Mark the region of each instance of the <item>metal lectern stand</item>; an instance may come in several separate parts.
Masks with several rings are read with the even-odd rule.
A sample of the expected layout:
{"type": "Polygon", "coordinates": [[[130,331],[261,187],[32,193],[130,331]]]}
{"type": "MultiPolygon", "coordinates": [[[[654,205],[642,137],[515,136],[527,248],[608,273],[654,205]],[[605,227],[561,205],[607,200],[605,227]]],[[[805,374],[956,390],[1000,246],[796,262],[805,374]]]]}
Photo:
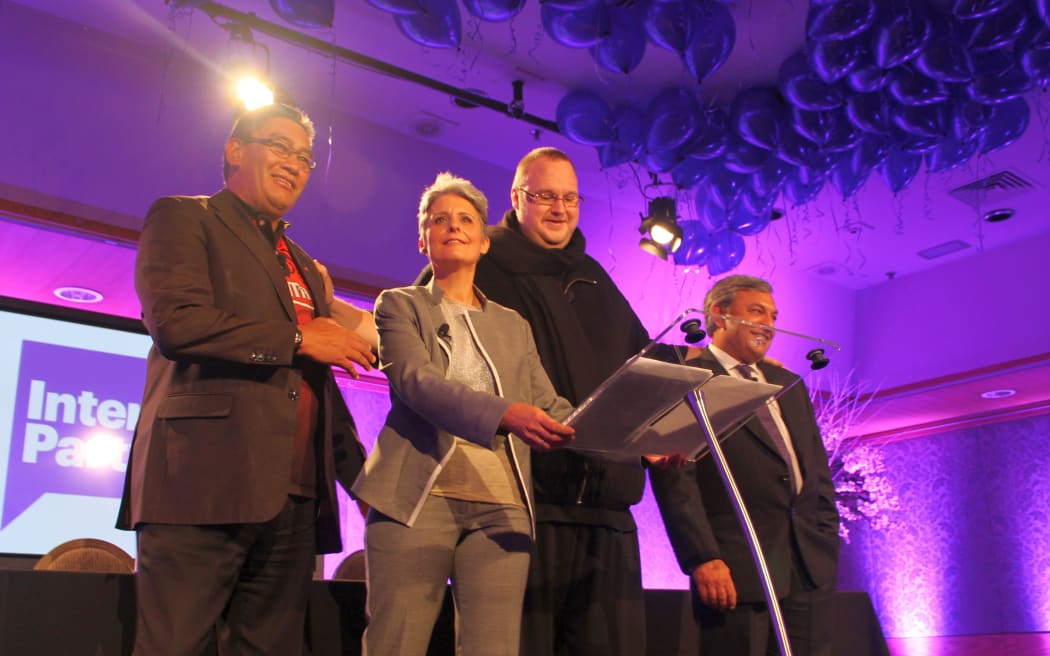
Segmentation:
{"type": "Polygon", "coordinates": [[[746,539],[759,574],[781,655],[791,656],[792,652],[771,576],[754,527],[720,443],[755,415],[756,409],[784,393],[789,388],[713,375],[709,371],[681,364],[681,352],[658,342],[674,327],[691,315],[703,314],[697,310],[686,310],[638,354],[630,359],[581,404],[566,422],[577,428],[577,440],[570,448],[619,462],[629,461],[638,462],[641,455],[681,453],[696,459],[710,452],[746,539]],[[692,432],[687,443],[683,442],[682,432],[695,431],[688,416],[690,410],[703,435],[703,443],[692,432]],[[728,404],[719,395],[738,395],[728,404]],[[714,407],[717,418],[714,422],[710,409],[714,407]],[[638,427],[624,432],[624,426],[638,427]],[[680,361],[676,364],[667,362],[672,358],[680,361]]]}

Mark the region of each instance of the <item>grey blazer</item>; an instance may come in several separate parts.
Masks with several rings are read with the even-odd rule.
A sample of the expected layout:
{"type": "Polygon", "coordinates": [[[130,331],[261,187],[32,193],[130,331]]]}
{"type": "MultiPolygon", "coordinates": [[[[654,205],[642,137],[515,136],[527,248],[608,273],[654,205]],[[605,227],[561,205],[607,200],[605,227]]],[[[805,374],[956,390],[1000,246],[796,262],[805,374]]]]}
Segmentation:
{"type": "MultiPolygon", "coordinates": [[[[491,369],[497,386],[497,395],[477,391],[447,378],[451,351],[440,329],[445,320],[440,308],[443,291],[431,281],[427,287],[417,286],[386,290],[376,299],[375,318],[380,337],[379,364],[389,379],[392,404],[388,417],[353,488],[354,495],[378,511],[406,525],[413,525],[431,488],[454,449],[454,435],[490,448],[500,443],[495,439],[502,417],[513,401],[536,405],[560,421],[572,411],[570,403],[555,392],[539,360],[530,327],[518,313],[487,299],[477,290],[483,310],[467,317],[471,334],[491,369]]],[[[534,524],[534,508],[529,447],[515,436],[510,435],[512,465],[534,524]]]]}

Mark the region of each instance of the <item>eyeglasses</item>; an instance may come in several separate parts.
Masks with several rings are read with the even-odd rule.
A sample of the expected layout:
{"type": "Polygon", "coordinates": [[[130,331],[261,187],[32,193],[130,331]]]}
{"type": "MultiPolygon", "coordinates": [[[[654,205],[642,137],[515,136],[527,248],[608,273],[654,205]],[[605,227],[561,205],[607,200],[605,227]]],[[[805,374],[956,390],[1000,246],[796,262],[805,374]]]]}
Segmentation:
{"type": "Polygon", "coordinates": [[[289,145],[282,141],[270,138],[249,138],[245,137],[239,139],[245,143],[252,143],[264,145],[275,155],[282,160],[286,160],[293,156],[301,167],[310,170],[316,169],[317,161],[313,159],[308,151],[295,151],[289,145]]]}
{"type": "Polygon", "coordinates": [[[537,204],[547,206],[553,205],[556,201],[561,200],[566,207],[577,207],[583,201],[583,197],[576,193],[571,192],[564,195],[560,196],[551,192],[544,192],[534,193],[529,191],[523,187],[517,187],[516,189],[522,192],[527,196],[529,200],[537,204]]]}

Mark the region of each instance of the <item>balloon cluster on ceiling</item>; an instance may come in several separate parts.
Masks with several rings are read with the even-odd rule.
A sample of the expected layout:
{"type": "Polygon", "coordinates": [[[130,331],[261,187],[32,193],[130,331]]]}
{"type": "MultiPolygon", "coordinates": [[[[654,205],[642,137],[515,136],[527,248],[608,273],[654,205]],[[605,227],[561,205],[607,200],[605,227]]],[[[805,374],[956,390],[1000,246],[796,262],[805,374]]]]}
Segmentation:
{"type": "MultiPolygon", "coordinates": [[[[944,172],[1015,142],[1029,125],[1030,109],[1022,94],[1050,83],[1050,0],[951,0],[949,13],[941,13],[924,0],[809,0],[805,48],[782,62],[776,86],[741,89],[726,109],[701,105],[692,86],[666,89],[643,105],[628,102],[614,107],[589,89],[569,92],[557,106],[559,131],[577,143],[596,146],[600,162],[606,169],[633,161],[654,174],[668,173],[679,188],[693,190],[698,220],[683,222],[683,245],[673,254],[676,264],[703,266],[714,276],[736,267],[745,255],[744,238],[767,228],[774,203],[781,195],[794,206],[812,201],[829,182],[844,199],[856,193],[876,169],[894,194],[909,186],[924,163],[929,172],[944,172]]],[[[641,62],[648,43],[679,53],[687,72],[699,83],[723,64],[734,46],[736,27],[730,12],[718,0],[541,0],[541,20],[551,39],[567,47],[587,48],[599,66],[627,74],[641,62]]],[[[392,14],[400,30],[413,41],[429,47],[458,47],[461,37],[461,19],[457,0],[367,0],[392,14]]],[[[506,21],[520,12],[526,0],[462,0],[469,14],[483,21],[506,21]]]]}

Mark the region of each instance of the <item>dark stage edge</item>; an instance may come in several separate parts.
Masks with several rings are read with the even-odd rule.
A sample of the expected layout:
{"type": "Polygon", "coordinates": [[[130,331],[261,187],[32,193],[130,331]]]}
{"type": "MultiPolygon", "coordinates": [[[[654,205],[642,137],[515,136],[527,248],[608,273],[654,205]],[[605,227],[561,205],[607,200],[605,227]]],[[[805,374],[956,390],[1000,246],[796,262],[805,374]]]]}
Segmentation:
{"type": "MultiPolygon", "coordinates": [[[[20,570],[0,570],[0,651],[5,656],[128,656],[131,652],[135,626],[134,575],[20,570]]],[[[356,656],[361,653],[360,638],[365,626],[364,608],[365,588],[363,583],[317,580],[312,585],[307,633],[310,656],[356,656]]],[[[691,615],[688,592],[673,590],[646,590],[648,656],[698,656],[698,633],[691,615]]],[[[888,656],[887,644],[866,593],[837,593],[834,652],[836,656],[888,656]]],[[[428,656],[450,656],[453,652],[453,618],[451,601],[447,598],[432,638],[428,656]]]]}

